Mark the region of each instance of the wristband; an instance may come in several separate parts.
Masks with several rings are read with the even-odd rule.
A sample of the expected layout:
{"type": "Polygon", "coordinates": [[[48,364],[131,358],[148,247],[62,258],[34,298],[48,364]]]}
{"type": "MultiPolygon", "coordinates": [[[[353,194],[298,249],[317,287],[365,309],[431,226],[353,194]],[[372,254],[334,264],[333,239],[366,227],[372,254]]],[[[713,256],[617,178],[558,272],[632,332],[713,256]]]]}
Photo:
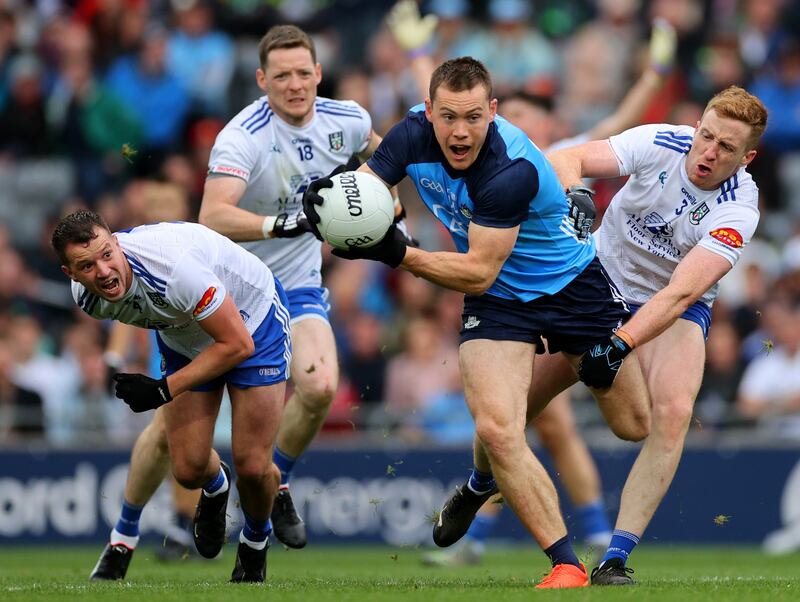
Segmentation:
{"type": "Polygon", "coordinates": [[[628,345],[631,349],[635,349],[635,342],[632,336],[624,330],[622,328],[618,328],[614,334],[628,345]]]}
{"type": "Polygon", "coordinates": [[[274,216],[266,216],[262,223],[262,234],[264,239],[270,239],[276,222],[278,217],[274,216]]]}

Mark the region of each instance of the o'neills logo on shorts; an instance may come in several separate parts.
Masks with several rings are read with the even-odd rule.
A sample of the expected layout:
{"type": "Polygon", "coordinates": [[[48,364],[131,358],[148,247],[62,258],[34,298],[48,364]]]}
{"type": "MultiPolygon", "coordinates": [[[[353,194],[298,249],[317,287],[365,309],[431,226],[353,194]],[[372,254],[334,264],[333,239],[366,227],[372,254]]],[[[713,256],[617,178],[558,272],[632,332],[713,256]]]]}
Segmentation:
{"type": "Polygon", "coordinates": [[[347,203],[348,210],[351,216],[356,217],[361,215],[363,211],[361,198],[355,175],[352,173],[343,173],[339,179],[340,185],[345,196],[347,203]]]}
{"type": "Polygon", "coordinates": [[[737,230],[730,228],[722,228],[720,229],[716,229],[710,232],[711,237],[732,248],[739,248],[743,247],[744,243],[742,235],[737,230]]]}
{"type": "Polygon", "coordinates": [[[198,316],[203,310],[207,308],[212,301],[214,297],[216,291],[216,287],[209,287],[205,292],[196,306],[193,312],[193,316],[198,316]]]}

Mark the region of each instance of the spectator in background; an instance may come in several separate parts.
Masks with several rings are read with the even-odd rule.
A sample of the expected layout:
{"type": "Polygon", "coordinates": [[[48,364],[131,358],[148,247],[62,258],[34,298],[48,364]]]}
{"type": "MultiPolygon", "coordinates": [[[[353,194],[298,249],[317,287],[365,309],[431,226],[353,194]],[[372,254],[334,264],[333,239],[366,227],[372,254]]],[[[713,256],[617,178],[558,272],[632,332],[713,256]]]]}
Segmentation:
{"type": "Polygon", "coordinates": [[[78,194],[90,202],[94,201],[106,190],[118,185],[126,164],[122,152],[124,145],[133,150],[140,148],[142,141],[142,128],[134,111],[96,78],[92,61],[92,40],[85,26],[75,23],[64,27],[59,43],[59,69],[53,91],[48,102],[48,115],[51,127],[55,133],[63,151],[72,161],[76,172],[78,194]]]}
{"type": "Polygon", "coordinates": [[[765,74],[754,81],[752,91],[761,98],[773,118],[763,137],[763,144],[772,150],[781,153],[800,150],[800,42],[796,39],[787,39],[780,46],[777,59],[775,72],[765,74]]]}
{"type": "Polygon", "coordinates": [[[14,159],[43,156],[53,151],[51,137],[47,125],[44,94],[42,86],[42,69],[40,61],[33,54],[23,54],[12,59],[8,68],[8,78],[9,90],[5,105],[0,113],[0,157],[7,155],[14,159]]]}
{"type": "Polygon", "coordinates": [[[387,359],[383,352],[383,326],[378,316],[368,311],[361,311],[352,316],[346,325],[348,344],[348,353],[342,358],[343,370],[354,389],[360,404],[364,406],[373,406],[383,401],[384,397],[387,359]]]}
{"type": "Polygon", "coordinates": [[[14,361],[10,349],[14,342],[3,337],[0,341],[0,441],[8,442],[20,437],[39,437],[44,435],[44,423],[42,397],[34,391],[18,386],[14,378],[14,361]]]}
{"type": "Polygon", "coordinates": [[[481,60],[492,75],[495,94],[501,96],[515,89],[521,88],[533,93],[552,94],[556,90],[559,65],[558,57],[551,42],[531,25],[532,11],[531,3],[524,0],[490,0],[488,8],[492,28],[477,30],[453,48],[453,53],[460,56],[467,55],[481,60]]]}
{"type": "Polygon", "coordinates": [[[10,88],[9,81],[9,68],[12,60],[16,53],[16,20],[13,12],[5,8],[0,8],[0,110],[2,110],[8,100],[8,93],[10,88]]]}
{"type": "Polygon", "coordinates": [[[454,378],[460,378],[457,347],[444,339],[434,316],[428,313],[411,316],[406,324],[403,339],[403,350],[388,362],[386,381],[386,411],[401,427],[401,434],[406,423],[415,421],[413,415],[425,409],[425,403],[438,394],[451,389],[451,383],[454,378]]]}
{"type": "Polygon", "coordinates": [[[771,337],[765,340],[762,354],[753,360],[744,373],[739,391],[737,406],[740,413],[745,417],[758,420],[759,424],[771,435],[781,435],[800,441],[800,309],[795,299],[782,296],[769,302],[763,316],[766,328],[771,337]]]}
{"type": "Polygon", "coordinates": [[[189,96],[178,79],[167,71],[165,60],[168,31],[159,25],[151,24],[145,32],[142,46],[137,55],[126,55],[114,61],[104,82],[137,118],[143,133],[143,147],[131,158],[139,171],[145,173],[154,171],[168,151],[176,147],[181,139],[190,107],[189,96]]]}
{"type": "Polygon", "coordinates": [[[46,343],[42,335],[41,328],[37,321],[29,316],[17,316],[12,318],[7,339],[14,342],[11,348],[15,365],[13,379],[18,386],[34,392],[42,398],[44,410],[46,435],[51,443],[68,443],[74,441],[73,418],[76,408],[75,402],[80,384],[80,377],[73,363],[44,351],[46,343]]]}
{"type": "Polygon", "coordinates": [[[740,339],[731,322],[726,320],[719,320],[715,317],[706,345],[706,361],[704,377],[696,401],[695,414],[700,422],[700,428],[705,431],[708,427],[718,427],[730,420],[744,368],[741,356],[740,339]]]}
{"type": "Polygon", "coordinates": [[[228,117],[228,91],[235,67],[235,56],[233,43],[226,34],[213,29],[213,15],[207,0],[171,0],[176,28],[170,36],[167,46],[167,61],[168,69],[181,83],[191,99],[193,114],[224,118],[228,117]]]}
{"type": "Polygon", "coordinates": [[[758,73],[775,61],[779,45],[788,36],[782,27],[781,15],[782,9],[786,5],[786,0],[744,0],[742,7],[743,15],[739,22],[739,45],[742,60],[751,73],[758,73]]]}

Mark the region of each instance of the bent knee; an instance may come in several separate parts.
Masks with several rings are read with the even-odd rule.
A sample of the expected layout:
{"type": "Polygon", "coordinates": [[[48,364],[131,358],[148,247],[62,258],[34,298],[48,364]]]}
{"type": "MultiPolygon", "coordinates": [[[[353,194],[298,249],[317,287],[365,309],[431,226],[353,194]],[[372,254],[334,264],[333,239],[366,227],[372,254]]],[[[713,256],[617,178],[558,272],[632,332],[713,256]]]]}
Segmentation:
{"type": "Polygon", "coordinates": [[[315,377],[299,379],[296,382],[295,387],[301,402],[308,411],[323,410],[329,407],[335,394],[338,384],[336,375],[332,373],[319,371],[322,372],[315,377]]]}
{"type": "Polygon", "coordinates": [[[653,430],[659,433],[659,436],[669,441],[682,441],[687,431],[691,421],[693,413],[693,403],[690,401],[680,400],[663,403],[655,403],[653,411],[653,430]]]}
{"type": "Polygon", "coordinates": [[[646,438],[650,433],[651,422],[649,413],[641,413],[625,417],[625,419],[615,421],[609,424],[611,429],[617,437],[625,441],[638,442],[646,438]]]}
{"type": "Polygon", "coordinates": [[[175,480],[184,487],[190,489],[195,489],[204,486],[208,480],[207,469],[208,471],[208,461],[206,456],[205,461],[193,460],[190,458],[172,458],[172,470],[175,480]]]}
{"type": "MultiPolygon", "coordinates": [[[[234,464],[238,481],[258,481],[262,479],[267,475],[274,476],[274,471],[270,471],[271,461],[268,457],[254,454],[250,454],[239,458],[234,457],[234,464]]],[[[278,471],[278,480],[281,474],[278,471]]]]}
{"type": "Polygon", "coordinates": [[[508,452],[521,443],[525,444],[524,431],[515,428],[510,424],[502,423],[489,419],[482,420],[480,419],[476,421],[476,434],[490,456],[502,455],[508,452]]]}

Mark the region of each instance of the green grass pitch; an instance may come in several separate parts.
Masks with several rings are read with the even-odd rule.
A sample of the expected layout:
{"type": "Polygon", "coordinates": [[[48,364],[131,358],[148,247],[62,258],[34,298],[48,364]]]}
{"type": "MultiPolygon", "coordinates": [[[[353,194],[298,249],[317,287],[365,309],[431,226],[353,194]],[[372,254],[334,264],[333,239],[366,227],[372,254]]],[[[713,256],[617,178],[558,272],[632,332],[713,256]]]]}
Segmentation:
{"type": "Polygon", "coordinates": [[[800,600],[800,555],[772,558],[748,548],[683,548],[660,546],[642,546],[631,561],[640,584],[632,588],[585,588],[567,591],[536,591],[532,585],[548,568],[544,555],[529,548],[493,548],[481,566],[443,570],[421,566],[419,549],[407,548],[373,547],[312,547],[299,551],[288,551],[274,545],[269,556],[269,575],[267,585],[234,585],[227,583],[234,561],[234,548],[228,545],[221,559],[213,561],[190,560],[164,565],[154,559],[152,546],[138,548],[125,583],[90,583],[87,578],[99,553],[100,547],[0,548],[0,600],[7,602],[34,600],[80,600],[84,602],[128,600],[175,601],[243,601],[260,600],[316,602],[321,601],[471,601],[502,602],[540,599],[576,600],[683,601],[687,600],[758,601],[800,600]]]}

